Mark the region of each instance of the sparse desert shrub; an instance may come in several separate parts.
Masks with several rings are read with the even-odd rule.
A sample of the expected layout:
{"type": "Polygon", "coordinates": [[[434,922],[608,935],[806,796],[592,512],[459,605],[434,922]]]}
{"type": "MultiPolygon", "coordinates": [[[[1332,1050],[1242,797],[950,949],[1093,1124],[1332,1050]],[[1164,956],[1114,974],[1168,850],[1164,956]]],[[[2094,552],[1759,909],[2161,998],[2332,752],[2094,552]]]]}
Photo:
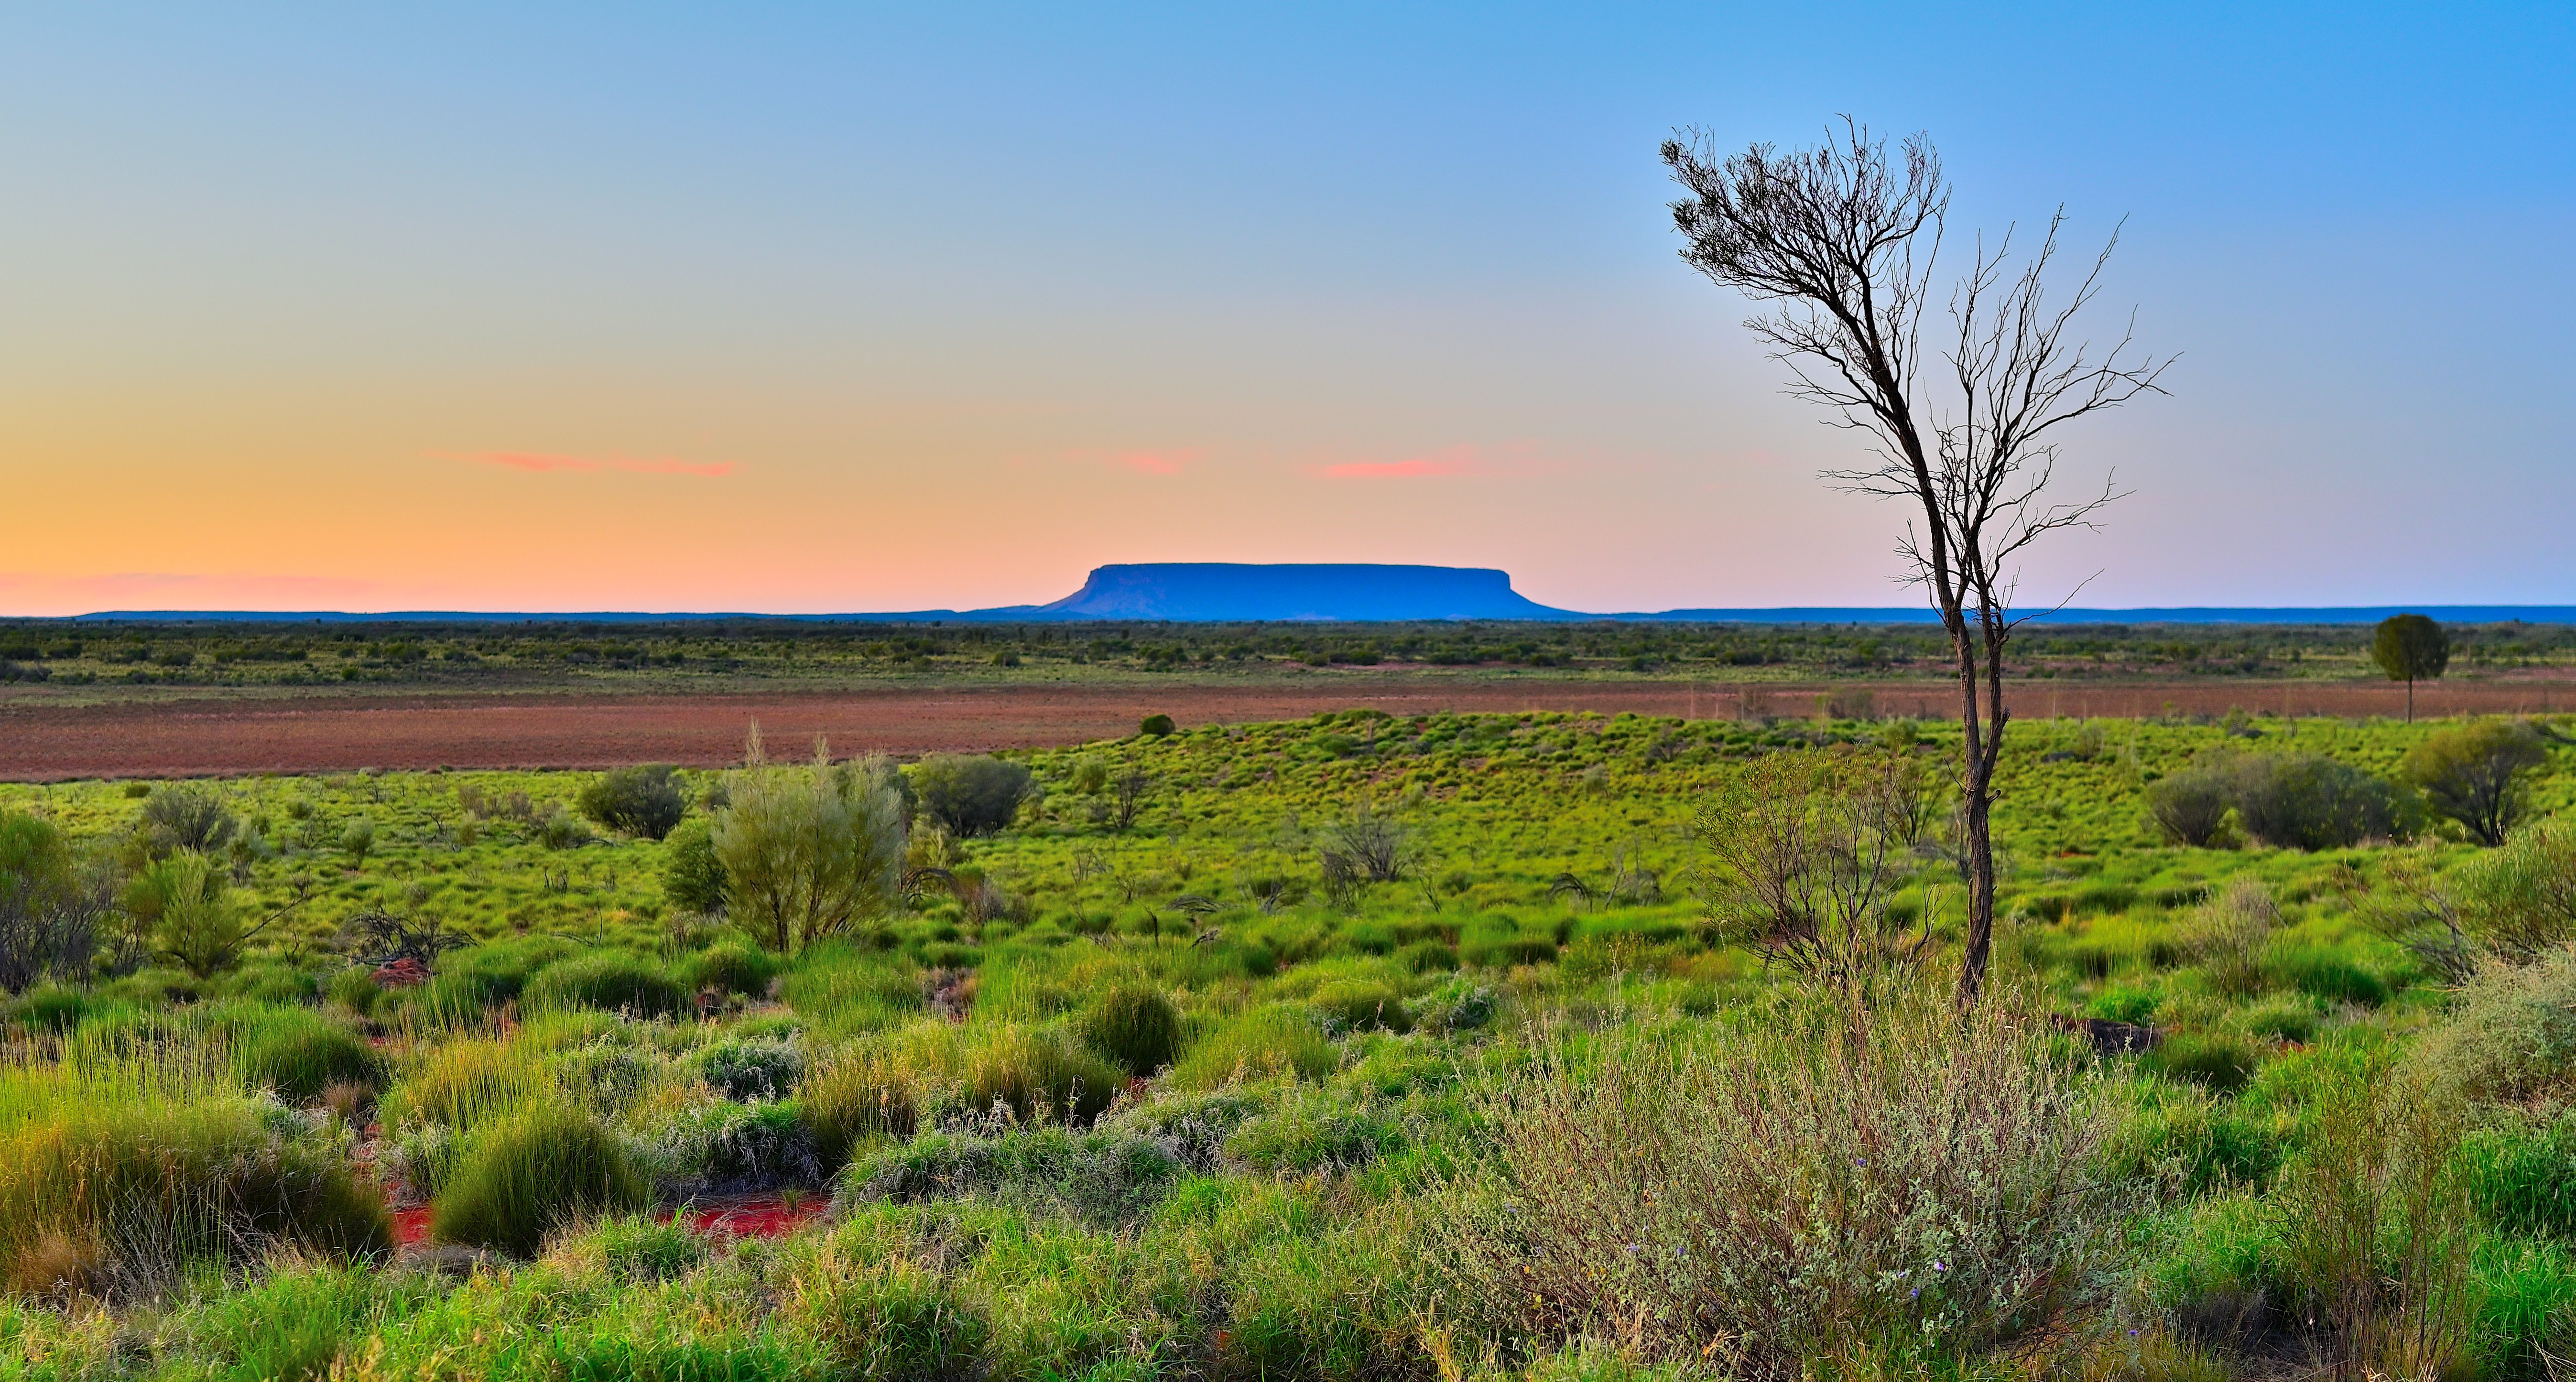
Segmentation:
{"type": "Polygon", "coordinates": [[[1215,1090],[1232,1083],[1287,1075],[1305,1079],[1322,1079],[1339,1066],[1339,1054],[1312,1011],[1300,1005],[1269,1005],[1237,1014],[1191,1044],[1172,1072],[1171,1080],[1179,1089],[1199,1091],[1215,1090]]]}
{"type": "Polygon", "coordinates": [[[50,975],[85,981],[92,959],[106,938],[112,893],[103,878],[81,879],[64,835],[51,822],[23,812],[0,812],[0,993],[17,993],[50,975]]]}
{"type": "Polygon", "coordinates": [[[988,834],[1008,826],[1034,788],[1033,774],[1027,766],[985,755],[933,754],[915,766],[908,775],[922,812],[957,836],[967,838],[988,834]]]}
{"type": "Polygon", "coordinates": [[[2547,752],[2537,732],[2525,721],[2486,720],[2435,732],[2408,752],[2401,767],[2406,778],[2422,791],[2435,812],[2460,824],[2476,840],[2490,846],[2501,845],[2527,809],[2526,772],[2547,762],[2547,752]]]}
{"type": "Polygon", "coordinates": [[[2233,757],[2205,759],[2151,782],[2143,792],[2147,811],[2160,832],[2171,843],[2198,848],[2209,848],[2225,842],[2226,822],[2234,794],[2233,757]]]}
{"type": "Polygon", "coordinates": [[[2192,919],[2187,932],[2187,947],[2221,994],[2241,996],[2258,992],[2265,986],[2264,958],[2267,945],[2280,920],[2279,908],[2260,880],[2246,874],[2230,880],[2192,919]]]}
{"type": "Polygon", "coordinates": [[[2576,823],[2556,821],[2530,825],[2514,832],[2502,847],[2480,858],[2461,873],[2458,904],[2459,923],[2473,938],[2510,963],[2524,963],[2576,940],[2576,823]]]}
{"type": "Polygon", "coordinates": [[[772,952],[793,953],[892,908],[899,890],[905,834],[901,798],[892,783],[893,770],[879,760],[834,766],[820,743],[814,764],[799,768],[764,763],[755,734],[748,754],[751,765],[727,776],[728,805],[717,814],[711,840],[726,874],[727,913],[772,952]]]}
{"type": "Polygon", "coordinates": [[[349,859],[352,867],[361,867],[374,849],[377,829],[371,818],[360,816],[351,819],[344,824],[337,840],[337,846],[349,859]]]}
{"type": "Polygon", "coordinates": [[[1180,1014],[1160,989],[1133,982],[1115,985],[1101,995],[1083,1016],[1083,1035],[1089,1047],[1113,1059],[1131,1075],[1148,1076],[1171,1063],[1180,1048],[1182,1033],[1180,1014]]]}
{"type": "Polygon", "coordinates": [[[2404,821],[2396,787],[2365,770],[2322,755],[2291,753],[2248,754],[2236,760],[2234,802],[2238,817],[2250,834],[2267,845],[2309,851],[2352,846],[2369,839],[2397,837],[2404,821]]]}
{"type": "Polygon", "coordinates": [[[227,888],[224,872],[206,855],[183,849],[154,865],[129,892],[129,906],[140,897],[149,899],[154,935],[161,953],[201,981],[235,966],[245,946],[266,923],[250,923],[227,888]]]}
{"type": "Polygon", "coordinates": [[[1636,1020],[1592,1039],[1544,1041],[1526,1069],[1473,1091],[1477,1118],[1494,1132],[1493,1156],[1451,1178],[1432,1199],[1430,1271],[1448,1305],[1492,1344],[1614,1338],[1635,1359],[1712,1366],[1744,1377],[1802,1377],[1810,1360],[1893,1353],[1893,1361],[1951,1359],[2049,1319],[2098,1288],[2122,1205],[2095,1176],[2105,1121],[2079,1072],[2044,1028],[1992,996],[1963,1022],[1941,995],[1923,994],[1896,1011],[1745,1031],[1708,1050],[1671,1025],[1636,1020]]]}
{"type": "Polygon", "coordinates": [[[725,869],[715,847],[711,820],[685,820],[668,834],[663,843],[663,891],[666,902],[683,911],[713,916],[725,911],[727,880],[725,869]]]}
{"type": "Polygon", "coordinates": [[[1859,998],[1891,982],[1901,982],[1929,942],[1929,928],[1918,929],[1889,905],[1910,871],[1915,841],[1927,825],[1920,766],[1903,754],[1835,752],[1765,754],[1729,774],[1707,795],[1692,831],[1710,855],[1701,892],[1710,919],[1725,936],[1753,946],[1801,980],[1859,998]]]}
{"type": "Polygon", "coordinates": [[[2472,1098],[2518,1102],[2564,1086],[2576,1072],[2576,948],[2560,948],[2519,967],[2488,965],[2463,987],[2449,1020],[2417,1040],[2411,1061],[2444,1086],[2472,1098]]]}
{"type": "Polygon", "coordinates": [[[591,1115],[555,1102],[541,1101],[526,1105],[474,1134],[433,1206],[432,1230],[443,1241],[493,1249],[520,1257],[534,1257],[550,1232],[602,1214],[639,1212],[649,1204],[649,1190],[624,1145],[591,1115]]]}
{"type": "Polygon", "coordinates": [[[533,823],[531,835],[535,842],[548,850],[560,850],[578,847],[590,843],[593,837],[578,816],[560,801],[549,804],[533,823]]]}
{"type": "Polygon", "coordinates": [[[581,814],[604,828],[657,841],[664,840],[685,816],[689,802],[678,781],[676,768],[669,764],[651,764],[613,770],[585,785],[576,797],[581,814]]]}
{"type": "Polygon", "coordinates": [[[590,955],[558,961],[531,976],[523,993],[524,1005],[535,1010],[585,1007],[610,1012],[623,1012],[647,1019],[674,1016],[692,1007],[689,992],[651,963],[635,957],[611,953],[590,955]]]}
{"type": "Polygon", "coordinates": [[[1166,737],[1176,733],[1176,726],[1172,717],[1166,714],[1159,713],[1146,716],[1140,721],[1139,732],[1142,736],[1153,738],[1166,737]]]}
{"type": "Polygon", "coordinates": [[[961,1090],[971,1110],[979,1112],[1006,1107],[1012,1117],[1023,1122],[1061,1119],[1077,1124],[1089,1123],[1107,1108],[1125,1084],[1124,1074],[1057,1028],[1003,1022],[970,1030],[960,1053],[961,1090]]]}
{"type": "Polygon", "coordinates": [[[239,826],[219,793],[210,788],[186,783],[161,789],[147,798],[139,822],[149,848],[158,857],[177,851],[208,852],[220,848],[239,826]]]}

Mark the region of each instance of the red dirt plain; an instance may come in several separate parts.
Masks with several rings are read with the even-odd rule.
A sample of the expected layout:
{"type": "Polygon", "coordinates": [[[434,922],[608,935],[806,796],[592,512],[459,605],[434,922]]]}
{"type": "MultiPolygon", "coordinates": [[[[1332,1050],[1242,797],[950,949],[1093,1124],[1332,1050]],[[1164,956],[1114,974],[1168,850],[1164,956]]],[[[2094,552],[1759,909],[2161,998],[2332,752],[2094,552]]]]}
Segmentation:
{"type": "MultiPolygon", "coordinates": [[[[1372,706],[1398,715],[1542,710],[1726,718],[1741,714],[1812,715],[1824,686],[1631,680],[1495,679],[1380,673],[1326,674],[1292,682],[886,686],[775,694],[622,695],[578,694],[238,697],[81,705],[21,699],[0,705],[0,780],[38,781],[434,768],[599,768],[654,760],[709,767],[737,761],[746,726],[756,718],[774,752],[795,754],[821,733],[841,755],[872,750],[906,757],[928,752],[1065,745],[1131,734],[1142,716],[1160,712],[1187,726],[1300,718],[1324,710],[1372,706]]],[[[2137,716],[2173,712],[2393,716],[2403,712],[2404,688],[2380,682],[2066,682],[2018,683],[2010,693],[2018,716],[2137,716]]],[[[2576,682],[2513,678],[2419,686],[2419,715],[2576,711],[2576,682]]],[[[1838,683],[1835,689],[1870,691],[1877,714],[1945,715],[1956,692],[1938,681],[1896,683],[1838,683]]]]}

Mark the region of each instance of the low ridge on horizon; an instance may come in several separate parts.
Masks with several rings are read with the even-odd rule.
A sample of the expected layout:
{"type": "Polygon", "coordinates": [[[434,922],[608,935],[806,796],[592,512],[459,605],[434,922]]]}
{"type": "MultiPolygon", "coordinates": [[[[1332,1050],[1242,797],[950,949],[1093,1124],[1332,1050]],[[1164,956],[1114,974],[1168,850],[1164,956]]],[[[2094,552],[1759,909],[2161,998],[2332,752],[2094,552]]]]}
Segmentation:
{"type": "MultiPolygon", "coordinates": [[[[1508,572],[1495,568],[1393,563],[1110,563],[1093,568],[1078,591],[1049,603],[985,608],[807,614],[728,612],[411,610],[371,612],[325,611],[111,610],[64,617],[73,622],[155,621],[494,622],[518,620],[631,623],[733,619],[871,622],[954,620],[982,622],[1228,622],[1627,621],[1796,624],[1800,623],[1932,623],[1933,613],[1922,606],[1689,607],[1658,611],[1586,612],[1538,604],[1515,590],[1508,572]]],[[[2037,622],[2076,623],[2370,623],[2409,610],[2455,623],[2576,623],[2576,606],[2500,605],[2194,606],[2058,609],[2032,615],[2037,622]]]]}

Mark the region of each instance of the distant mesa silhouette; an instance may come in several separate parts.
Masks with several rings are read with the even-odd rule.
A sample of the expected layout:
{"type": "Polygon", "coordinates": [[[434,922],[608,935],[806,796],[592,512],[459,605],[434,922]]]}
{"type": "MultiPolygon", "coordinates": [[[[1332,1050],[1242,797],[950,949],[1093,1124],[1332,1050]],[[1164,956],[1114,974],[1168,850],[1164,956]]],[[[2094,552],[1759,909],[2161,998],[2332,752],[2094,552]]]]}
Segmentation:
{"type": "Polygon", "coordinates": [[[1105,565],[1094,569],[1075,594],[1028,611],[1033,618],[1090,620],[1271,621],[1556,620],[1586,617],[1535,603],[1513,590],[1509,574],[1499,569],[1381,564],[1154,563],[1105,565]]]}

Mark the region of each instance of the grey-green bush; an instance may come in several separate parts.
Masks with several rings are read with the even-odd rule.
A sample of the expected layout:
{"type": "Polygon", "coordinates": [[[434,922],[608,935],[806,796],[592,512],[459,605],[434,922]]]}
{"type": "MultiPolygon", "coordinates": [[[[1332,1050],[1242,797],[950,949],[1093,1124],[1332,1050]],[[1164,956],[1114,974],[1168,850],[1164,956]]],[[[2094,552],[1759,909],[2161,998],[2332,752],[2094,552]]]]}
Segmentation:
{"type": "Polygon", "coordinates": [[[915,766],[908,775],[921,810],[959,837],[986,835],[1008,826],[1035,786],[1032,772],[1027,766],[984,755],[935,754],[915,766]]]}
{"type": "Polygon", "coordinates": [[[2322,755],[2279,753],[2246,755],[2235,764],[2234,808],[2247,831],[2265,844],[2308,851],[2353,846],[2367,839],[2396,837],[2403,826],[2402,802],[2394,785],[2362,769],[2322,755]]]}
{"type": "Polygon", "coordinates": [[[614,770],[587,784],[577,796],[577,805],[582,814],[605,828],[658,841],[668,836],[686,814],[688,803],[672,764],[649,764],[614,770]]]}

